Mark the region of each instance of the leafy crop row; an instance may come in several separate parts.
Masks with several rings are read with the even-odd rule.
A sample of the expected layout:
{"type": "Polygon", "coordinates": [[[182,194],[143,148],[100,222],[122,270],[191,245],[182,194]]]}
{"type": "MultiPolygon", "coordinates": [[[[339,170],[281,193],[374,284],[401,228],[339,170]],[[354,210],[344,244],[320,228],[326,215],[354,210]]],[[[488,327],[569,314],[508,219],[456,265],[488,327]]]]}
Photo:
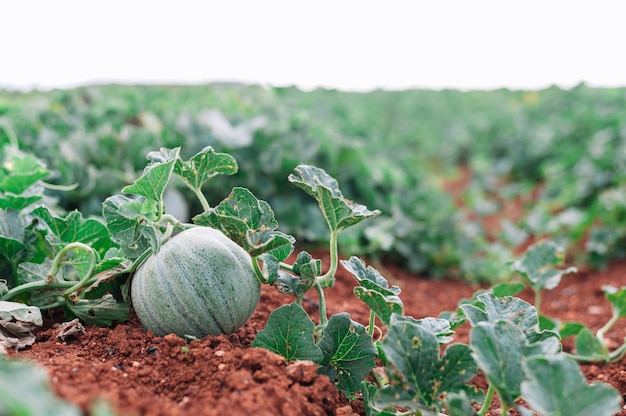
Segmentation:
{"type": "MultiPolygon", "coordinates": [[[[624,126],[621,112],[626,100],[623,89],[593,89],[582,85],[571,90],[465,92],[451,91],[375,91],[367,94],[320,90],[305,93],[293,88],[267,88],[237,85],[214,85],[203,87],[89,87],[68,91],[20,93],[0,92],[0,122],[13,127],[23,148],[45,161],[52,174],[48,181],[58,185],[78,185],[72,190],[57,193],[58,203],[67,210],[78,209],[85,215],[98,214],[102,200],[132,182],[143,169],[145,153],[157,147],[182,148],[182,157],[188,158],[207,146],[233,155],[242,164],[239,176],[207,184],[209,195],[225,195],[234,185],[244,186],[269,202],[282,221],[282,228],[302,241],[322,241],[327,238],[325,222],[307,195],[293,197],[286,192],[283,181],[299,163],[325,167],[355,199],[384,212],[376,219],[346,232],[340,242],[345,251],[390,258],[409,268],[432,275],[456,275],[466,279],[494,281],[507,275],[502,265],[523,236],[551,234],[563,245],[580,245],[588,230],[589,240],[578,254],[598,266],[620,253],[626,230],[623,220],[624,178],[624,126]],[[441,178],[449,177],[460,163],[475,173],[462,202],[481,217],[502,210],[512,198],[539,184],[539,196],[518,223],[504,223],[502,239],[494,242],[477,218],[458,211],[449,195],[442,189],[441,178]]],[[[167,195],[173,199],[183,196],[182,212],[195,212],[200,208],[194,196],[184,185],[174,182],[167,195]]]]}
{"type": "MultiPolygon", "coordinates": [[[[0,290],[1,300],[20,300],[43,309],[60,307],[85,321],[102,324],[125,319],[128,312],[128,279],[146,257],[157,252],[172,234],[186,226],[167,212],[164,197],[166,187],[176,176],[188,186],[202,203],[202,213],[193,217],[194,224],[220,229],[251,255],[259,280],[296,299],[272,312],[265,328],[259,332],[252,346],[267,348],[290,360],[311,360],[349,397],[363,396],[367,415],[419,414],[424,415],[446,412],[453,415],[486,414],[495,393],[499,398],[503,414],[513,407],[523,415],[532,414],[530,409],[543,415],[609,415],[621,408],[620,394],[605,384],[587,385],[575,359],[606,361],[622,360],[626,346],[608,352],[603,336],[618,319],[626,315],[626,289],[605,289],[615,315],[594,337],[582,325],[558,323],[539,314],[539,297],[536,307],[510,295],[521,288],[511,282],[481,293],[444,316],[419,319],[404,315],[399,287],[389,285],[383,275],[357,257],[339,261],[337,240],[344,231],[381,213],[344,198],[337,181],[320,168],[300,164],[287,179],[316,202],[329,232],[330,265],[325,273],[319,260],[302,250],[293,264],[286,263],[294,248],[295,238],[280,231],[269,203],[256,198],[247,188],[236,187],[217,205],[208,204],[202,186],[218,174],[232,173],[238,169],[230,156],[206,147],[186,161],[177,148],[148,153],[150,162],[138,179],[121,190],[126,194],[112,196],[103,201],[103,220],[84,218],[79,212],[59,213],[45,203],[44,181],[49,174],[42,162],[19,149],[16,142],[3,143],[3,175],[1,179],[0,251],[3,255],[3,273],[10,278],[0,290]],[[371,309],[369,323],[354,322],[346,312],[327,316],[326,291],[333,288],[335,273],[340,264],[354,276],[357,284],[353,293],[371,309]],[[319,313],[314,322],[301,305],[304,294],[312,289],[318,295],[319,313]],[[469,344],[452,343],[455,328],[467,321],[472,327],[469,344]],[[485,393],[468,384],[480,369],[490,384],[485,393]],[[576,356],[562,352],[561,339],[576,335],[576,356]],[[379,322],[383,336],[373,339],[379,322]],[[518,404],[521,397],[529,408],[518,404]],[[383,364],[378,372],[376,362],[383,364]]],[[[513,264],[513,268],[537,294],[556,286],[563,274],[574,271],[557,269],[563,256],[557,245],[542,242],[513,264]]]]}

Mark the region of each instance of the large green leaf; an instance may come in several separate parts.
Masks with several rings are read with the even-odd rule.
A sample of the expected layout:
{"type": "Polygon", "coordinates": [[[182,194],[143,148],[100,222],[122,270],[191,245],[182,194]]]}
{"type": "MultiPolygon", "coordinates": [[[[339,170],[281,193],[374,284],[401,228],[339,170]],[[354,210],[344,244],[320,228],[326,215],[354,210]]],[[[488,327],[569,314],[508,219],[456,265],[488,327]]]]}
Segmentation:
{"type": "Polygon", "coordinates": [[[209,226],[220,230],[248,252],[251,256],[256,257],[269,252],[280,261],[288,257],[293,250],[294,238],[277,230],[278,223],[270,206],[267,202],[257,199],[247,188],[235,187],[227,198],[217,206],[193,218],[194,223],[205,226],[209,226]]]}
{"type": "Polygon", "coordinates": [[[321,349],[314,343],[314,329],[315,325],[301,306],[295,303],[292,303],[278,308],[271,313],[266,326],[263,330],[259,331],[251,346],[264,348],[283,356],[287,361],[298,360],[309,360],[315,362],[321,362],[323,355],[321,349]]]}
{"type": "Polygon", "coordinates": [[[205,183],[215,176],[220,174],[231,175],[236,173],[238,169],[236,161],[231,155],[224,153],[216,153],[212,147],[208,146],[192,157],[187,161],[177,160],[174,169],[174,173],[181,177],[192,189],[200,190],[205,183]]]}
{"type": "Polygon", "coordinates": [[[376,404],[383,409],[391,405],[396,405],[414,410],[427,411],[437,410],[441,405],[441,395],[445,392],[456,391],[462,388],[476,373],[477,367],[469,347],[463,344],[454,344],[447,347],[441,357],[439,340],[436,335],[425,326],[396,315],[392,315],[389,330],[381,345],[386,358],[391,365],[386,368],[390,378],[390,385],[379,391],[376,400],[376,404]]]}
{"type": "Polygon", "coordinates": [[[522,359],[526,342],[526,337],[520,328],[509,320],[499,320],[495,322],[479,322],[472,329],[470,333],[470,343],[479,366],[489,381],[494,387],[502,400],[510,406],[514,404],[515,400],[521,393],[520,386],[523,379],[522,368],[522,359]]]}
{"type": "Polygon", "coordinates": [[[347,313],[332,315],[323,331],[323,337],[318,344],[324,355],[321,365],[320,372],[328,376],[331,380],[335,380],[339,389],[348,395],[357,391],[361,388],[361,383],[367,375],[375,366],[374,360],[377,356],[377,350],[370,336],[364,326],[352,321],[347,313]]]}
{"type": "Polygon", "coordinates": [[[577,271],[576,267],[571,267],[562,270],[555,267],[563,263],[565,256],[564,250],[552,241],[542,241],[530,247],[526,252],[523,257],[517,260],[512,264],[511,269],[518,272],[524,276],[532,288],[536,291],[555,288],[560,282],[563,276],[577,271]]]}
{"type": "Polygon", "coordinates": [[[611,416],[621,409],[621,397],[619,393],[607,384],[600,383],[591,385],[587,385],[584,377],[575,361],[563,354],[547,357],[536,356],[525,359],[524,366],[525,379],[521,384],[521,390],[525,400],[534,411],[543,416],[611,416]]]}
{"type": "Polygon", "coordinates": [[[341,230],[356,224],[365,219],[379,215],[381,211],[377,210],[372,211],[367,209],[364,205],[357,204],[344,198],[339,188],[337,181],[329,175],[323,170],[314,166],[306,165],[299,165],[295,170],[297,174],[290,174],[288,180],[301,188],[314,198],[316,199],[331,230],[336,231],[341,230]]]}

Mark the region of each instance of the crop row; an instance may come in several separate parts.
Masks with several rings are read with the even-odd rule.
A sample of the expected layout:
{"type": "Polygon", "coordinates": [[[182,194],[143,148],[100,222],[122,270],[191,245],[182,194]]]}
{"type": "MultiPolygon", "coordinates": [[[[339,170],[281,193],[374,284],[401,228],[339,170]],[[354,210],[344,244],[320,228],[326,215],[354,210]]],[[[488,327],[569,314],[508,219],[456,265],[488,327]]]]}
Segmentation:
{"type": "MultiPolygon", "coordinates": [[[[473,281],[498,281],[508,271],[501,265],[512,258],[516,247],[535,236],[551,235],[581,262],[601,265],[611,258],[623,255],[620,242],[626,237],[624,176],[626,160],[626,128],[622,114],[626,101],[625,89],[594,89],[582,85],[567,91],[555,87],[540,91],[378,91],[353,93],[325,90],[303,92],[293,88],[273,88],[228,84],[197,87],[97,86],[46,92],[0,92],[1,138],[6,141],[10,130],[19,138],[21,148],[42,159],[53,173],[50,183],[75,188],[55,194],[61,207],[98,215],[102,201],[133,181],[143,169],[147,152],[160,147],[181,147],[182,157],[189,157],[207,146],[233,155],[241,164],[240,174],[206,186],[207,196],[222,195],[237,183],[270,203],[281,219],[281,227],[302,241],[324,242],[327,228],[314,203],[303,196],[295,198],[286,191],[283,180],[300,163],[324,167],[352,197],[384,212],[381,216],[346,233],[341,250],[392,260],[410,269],[433,276],[454,275],[473,281]],[[492,231],[485,226],[484,218],[500,214],[517,197],[526,202],[515,221],[502,217],[492,231]],[[445,183],[459,175],[458,167],[464,165],[469,181],[456,200],[447,191],[445,183]]],[[[168,192],[170,210],[191,216],[201,210],[190,191],[179,183],[173,183],[168,192]]]]}

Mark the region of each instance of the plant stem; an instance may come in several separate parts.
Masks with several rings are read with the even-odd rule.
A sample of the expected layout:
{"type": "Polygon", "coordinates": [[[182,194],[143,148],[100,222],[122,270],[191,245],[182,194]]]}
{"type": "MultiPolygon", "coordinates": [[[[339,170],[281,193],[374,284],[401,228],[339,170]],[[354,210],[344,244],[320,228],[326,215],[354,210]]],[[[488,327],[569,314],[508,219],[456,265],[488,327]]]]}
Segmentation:
{"type": "Polygon", "coordinates": [[[315,287],[318,294],[319,307],[320,325],[321,328],[325,328],[327,324],[328,320],[326,310],[326,306],[324,290],[319,280],[316,279],[315,283],[315,287]]]}
{"type": "Polygon", "coordinates": [[[256,258],[252,258],[252,263],[255,274],[257,278],[260,282],[262,284],[268,283],[263,274],[258,262],[256,258]]]}
{"type": "Polygon", "coordinates": [[[605,333],[620,319],[619,314],[613,309],[613,314],[611,318],[607,321],[605,325],[596,332],[596,337],[600,343],[603,347],[606,353],[608,353],[608,349],[606,346],[605,333]]]}
{"type": "MultiPolygon", "coordinates": [[[[19,294],[27,292],[34,289],[41,289],[54,288],[67,289],[63,292],[63,296],[67,296],[89,283],[91,277],[97,261],[96,254],[90,246],[79,242],[75,242],[67,245],[56,255],[49,273],[44,280],[34,282],[30,282],[13,288],[2,297],[1,300],[7,300],[13,298],[19,294]],[[63,279],[59,280],[53,279],[60,269],[65,255],[71,251],[77,249],[81,249],[87,251],[90,256],[90,263],[89,268],[79,281],[68,281],[63,279]]],[[[55,305],[59,303],[58,300],[55,305]]]]}
{"type": "Polygon", "coordinates": [[[535,306],[538,317],[540,315],[541,297],[541,290],[534,290],[535,298],[535,306]]]}
{"type": "Polygon", "coordinates": [[[203,193],[200,188],[196,188],[191,186],[190,187],[200,202],[202,206],[204,212],[208,211],[211,207],[203,193]]]}
{"type": "Polygon", "coordinates": [[[28,292],[31,290],[42,289],[55,288],[59,288],[63,289],[72,287],[76,283],[73,281],[56,281],[48,282],[45,280],[41,280],[39,281],[26,283],[13,288],[3,295],[0,300],[5,301],[9,300],[20,294],[28,292]]]}
{"type": "Polygon", "coordinates": [[[373,337],[375,328],[375,314],[373,310],[370,310],[370,313],[368,331],[369,335],[373,337]]]}
{"type": "Polygon", "coordinates": [[[287,264],[289,263],[280,262],[279,265],[279,267],[283,269],[288,271],[293,272],[293,265],[287,264]]]}
{"type": "Polygon", "coordinates": [[[338,230],[331,230],[330,242],[329,246],[330,254],[330,263],[329,270],[322,276],[318,278],[326,288],[332,286],[332,279],[335,275],[338,267],[339,258],[338,253],[338,230]]]}
{"type": "Polygon", "coordinates": [[[609,355],[607,359],[608,364],[609,363],[615,363],[621,361],[626,355],[626,340],[625,338],[625,343],[611,353],[609,355]]]}
{"type": "MultiPolygon", "coordinates": [[[[54,258],[52,266],[46,278],[51,283],[54,277],[59,271],[66,254],[73,250],[78,249],[84,250],[89,253],[90,257],[90,266],[88,272],[85,276],[89,277],[93,271],[97,262],[96,256],[94,250],[89,246],[85,244],[78,242],[74,242],[67,245],[61,249],[54,258]]],[[[81,280],[87,279],[84,275],[81,280]]]]}
{"type": "Polygon", "coordinates": [[[95,268],[97,260],[94,250],[90,247],[81,243],[72,243],[65,247],[64,250],[71,246],[71,249],[78,249],[78,248],[86,250],[90,256],[90,264],[89,268],[85,274],[75,285],[68,289],[64,292],[64,296],[68,296],[82,287],[86,285],[87,281],[92,277],[93,271],[95,268]]]}
{"type": "Polygon", "coordinates": [[[484,402],[477,414],[479,416],[485,416],[487,413],[491,404],[495,390],[493,386],[493,384],[489,384],[489,386],[485,396],[484,402]]]}

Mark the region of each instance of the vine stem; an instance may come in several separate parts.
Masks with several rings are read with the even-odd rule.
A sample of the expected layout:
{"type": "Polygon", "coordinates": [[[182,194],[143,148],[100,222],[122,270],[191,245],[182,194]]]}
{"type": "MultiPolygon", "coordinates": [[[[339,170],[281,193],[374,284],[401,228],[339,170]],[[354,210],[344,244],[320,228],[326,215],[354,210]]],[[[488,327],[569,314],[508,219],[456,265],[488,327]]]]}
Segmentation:
{"type": "Polygon", "coordinates": [[[256,275],[258,280],[263,284],[268,283],[263,274],[261,269],[260,268],[259,263],[256,257],[252,259],[252,263],[255,274],[256,275]]]}
{"type": "Polygon", "coordinates": [[[605,335],[608,330],[620,319],[619,315],[614,312],[611,318],[607,321],[605,325],[596,332],[596,336],[599,342],[604,346],[606,346],[605,335]]]}
{"type": "Polygon", "coordinates": [[[319,280],[316,280],[314,285],[316,290],[318,294],[319,309],[320,323],[320,328],[325,328],[327,324],[328,320],[326,309],[326,304],[324,290],[319,280]]]}
{"type": "MultiPolygon", "coordinates": [[[[94,270],[97,263],[96,255],[93,249],[89,246],[85,244],[77,242],[75,242],[67,245],[59,252],[55,258],[55,264],[58,257],[59,258],[63,258],[68,253],[73,250],[80,249],[85,250],[89,254],[90,258],[90,263],[89,268],[85,274],[83,275],[81,279],[63,293],[64,296],[68,296],[79,289],[85,285],[88,280],[92,275],[94,270]]],[[[54,272],[53,277],[58,272],[58,268],[54,269],[54,264],[51,272],[54,272]]],[[[60,268],[61,261],[58,261],[58,267],[60,268]]]]}
{"type": "Polygon", "coordinates": [[[1,300],[8,300],[20,294],[36,289],[54,288],[67,289],[63,292],[63,296],[68,296],[88,283],[96,266],[97,260],[96,254],[90,246],[79,242],[75,242],[67,245],[55,256],[50,270],[45,279],[41,281],[31,282],[15,287],[3,295],[1,300]],[[61,268],[64,257],[71,251],[78,249],[85,250],[90,256],[90,263],[89,268],[79,281],[68,281],[63,279],[59,280],[54,278],[61,268]]]}
{"type": "Polygon", "coordinates": [[[375,314],[373,310],[370,310],[370,313],[368,331],[369,335],[373,337],[375,329],[375,314]]]}
{"type": "Polygon", "coordinates": [[[626,338],[624,341],[625,343],[611,353],[609,355],[607,361],[609,363],[615,363],[621,361],[626,355],[626,338]]]}
{"type": "Polygon", "coordinates": [[[31,290],[37,289],[54,288],[58,288],[63,289],[72,287],[76,283],[72,281],[56,281],[48,282],[45,280],[41,280],[39,281],[26,283],[13,288],[3,295],[0,300],[5,301],[9,300],[20,294],[25,293],[31,290]]]}
{"type": "Polygon", "coordinates": [[[541,290],[534,290],[535,298],[535,307],[538,315],[540,314],[541,298],[541,290]]]}
{"type": "Polygon", "coordinates": [[[487,413],[491,404],[495,390],[493,386],[493,384],[489,384],[489,386],[485,396],[484,402],[477,414],[479,416],[485,416],[487,413]]]}
{"type": "Polygon", "coordinates": [[[200,188],[196,188],[191,186],[190,187],[200,202],[202,206],[204,212],[208,211],[211,207],[203,193],[200,188]]]}
{"type": "Polygon", "coordinates": [[[322,283],[326,287],[330,286],[331,279],[335,276],[338,266],[339,261],[338,250],[338,230],[331,230],[330,242],[329,246],[330,250],[330,263],[329,270],[323,275],[318,278],[322,283]]]}
{"type": "Polygon", "coordinates": [[[610,358],[611,359],[608,348],[606,343],[605,336],[606,332],[618,321],[620,317],[618,312],[617,314],[615,310],[613,310],[613,314],[611,318],[607,321],[605,325],[596,332],[596,337],[602,347],[607,358],[606,357],[607,362],[610,358]]]}

